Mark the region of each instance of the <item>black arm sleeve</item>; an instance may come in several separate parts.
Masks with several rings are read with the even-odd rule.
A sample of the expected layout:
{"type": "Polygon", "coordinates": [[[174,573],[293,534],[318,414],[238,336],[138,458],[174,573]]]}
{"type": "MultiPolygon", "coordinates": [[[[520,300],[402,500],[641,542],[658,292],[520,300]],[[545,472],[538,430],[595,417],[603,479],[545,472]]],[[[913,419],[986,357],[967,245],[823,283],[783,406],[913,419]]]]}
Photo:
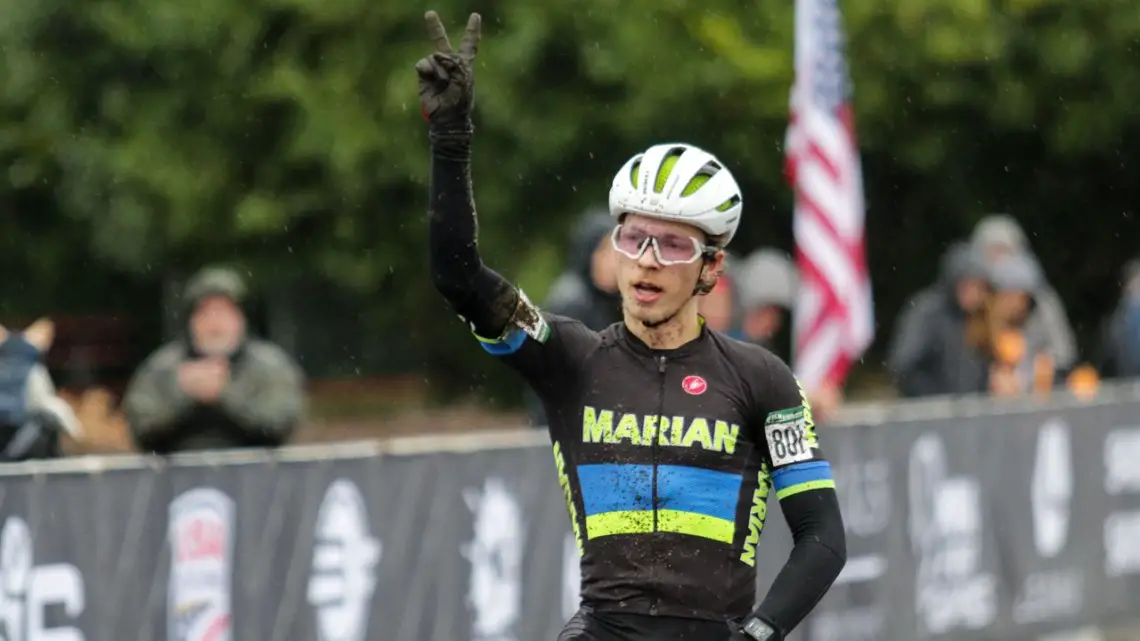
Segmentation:
{"type": "Polygon", "coordinates": [[[471,131],[442,133],[433,131],[431,135],[432,160],[430,185],[429,226],[430,260],[433,283],[460,316],[468,322],[477,335],[487,338],[499,338],[507,328],[518,306],[519,291],[507,280],[483,264],[478,252],[477,225],[470,170],[471,131]]]}
{"type": "Polygon", "coordinates": [[[784,638],[794,630],[826,594],[846,563],[846,541],[844,527],[830,467],[820,447],[810,404],[790,369],[774,355],[767,354],[761,371],[756,372],[755,378],[762,386],[752,392],[762,416],[756,419],[764,426],[756,436],[771,467],[774,490],[786,493],[778,500],[795,543],[787,560],[753,614],[768,623],[784,638]],[[781,443],[801,442],[800,448],[780,447],[781,443]]]}
{"type": "Polygon", "coordinates": [[[846,546],[844,530],[835,489],[814,490],[790,496],[780,502],[793,537],[794,546],[788,559],[774,581],[766,596],[756,610],[756,615],[770,624],[785,638],[811,611],[830,588],[846,563],[846,546]]]}

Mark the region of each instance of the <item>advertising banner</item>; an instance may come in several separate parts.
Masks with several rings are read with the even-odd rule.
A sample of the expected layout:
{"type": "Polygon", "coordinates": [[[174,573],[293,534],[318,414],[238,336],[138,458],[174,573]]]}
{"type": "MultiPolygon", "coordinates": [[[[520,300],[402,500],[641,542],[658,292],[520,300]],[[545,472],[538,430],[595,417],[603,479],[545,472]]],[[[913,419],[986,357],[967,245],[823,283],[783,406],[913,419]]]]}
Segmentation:
{"type": "MultiPolygon", "coordinates": [[[[151,460],[99,471],[5,472],[0,499],[0,641],[455,641],[531,641],[554,638],[578,606],[578,556],[551,452],[543,445],[409,455],[305,456],[290,454],[243,461],[166,462],[151,460]]],[[[820,434],[833,467],[848,538],[848,562],[836,585],[793,636],[798,641],[1027,640],[1060,630],[1136,618],[1140,600],[1140,404],[1119,403],[849,427],[820,434]]],[[[773,498],[756,568],[761,595],[787,558],[793,541],[773,498]]]]}

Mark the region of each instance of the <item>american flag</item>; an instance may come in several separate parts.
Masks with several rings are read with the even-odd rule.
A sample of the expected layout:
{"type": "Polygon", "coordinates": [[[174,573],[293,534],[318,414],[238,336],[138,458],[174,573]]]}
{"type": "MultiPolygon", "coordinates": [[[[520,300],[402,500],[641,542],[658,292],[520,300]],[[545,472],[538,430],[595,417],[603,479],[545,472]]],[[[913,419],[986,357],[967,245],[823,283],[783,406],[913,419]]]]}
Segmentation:
{"type": "Polygon", "coordinates": [[[797,376],[808,391],[827,383],[842,384],[853,362],[859,359],[874,337],[871,288],[865,257],[862,173],[850,102],[851,89],[844,53],[844,37],[841,14],[836,0],[796,0],[795,79],[791,94],[791,117],[786,140],[786,172],[795,193],[794,232],[800,281],[793,322],[793,364],[797,376]]]}

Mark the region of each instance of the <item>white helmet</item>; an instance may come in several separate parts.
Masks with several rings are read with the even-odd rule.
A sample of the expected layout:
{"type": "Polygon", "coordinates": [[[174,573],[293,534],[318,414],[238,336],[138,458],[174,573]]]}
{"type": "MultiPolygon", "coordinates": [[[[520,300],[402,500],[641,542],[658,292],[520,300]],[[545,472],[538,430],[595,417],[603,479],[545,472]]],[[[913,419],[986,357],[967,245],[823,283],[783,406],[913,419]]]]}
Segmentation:
{"type": "Polygon", "coordinates": [[[707,234],[720,246],[726,246],[735,234],[739,224],[742,207],[741,191],[730,171],[711,154],[692,145],[681,143],[667,143],[653,146],[631,158],[615,176],[609,195],[609,208],[612,216],[619,217],[629,212],[653,218],[682,222],[695,226],[707,234]]]}

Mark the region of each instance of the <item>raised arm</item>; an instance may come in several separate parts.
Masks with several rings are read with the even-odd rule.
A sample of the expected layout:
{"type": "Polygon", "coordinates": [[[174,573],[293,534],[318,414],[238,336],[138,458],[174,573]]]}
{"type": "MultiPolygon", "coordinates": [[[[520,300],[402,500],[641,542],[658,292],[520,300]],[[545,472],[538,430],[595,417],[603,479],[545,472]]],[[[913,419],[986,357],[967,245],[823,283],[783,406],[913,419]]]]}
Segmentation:
{"type": "Polygon", "coordinates": [[[417,63],[421,111],[428,121],[431,146],[431,176],[429,210],[430,263],[434,285],[478,336],[490,339],[502,338],[512,327],[537,330],[542,322],[537,310],[527,303],[515,286],[483,263],[478,251],[476,218],[470,170],[473,127],[471,116],[474,86],[473,64],[481,35],[481,17],[477,14],[471,14],[458,52],[453,51],[439,16],[432,10],[425,15],[429,35],[436,51],[417,63]]]}

